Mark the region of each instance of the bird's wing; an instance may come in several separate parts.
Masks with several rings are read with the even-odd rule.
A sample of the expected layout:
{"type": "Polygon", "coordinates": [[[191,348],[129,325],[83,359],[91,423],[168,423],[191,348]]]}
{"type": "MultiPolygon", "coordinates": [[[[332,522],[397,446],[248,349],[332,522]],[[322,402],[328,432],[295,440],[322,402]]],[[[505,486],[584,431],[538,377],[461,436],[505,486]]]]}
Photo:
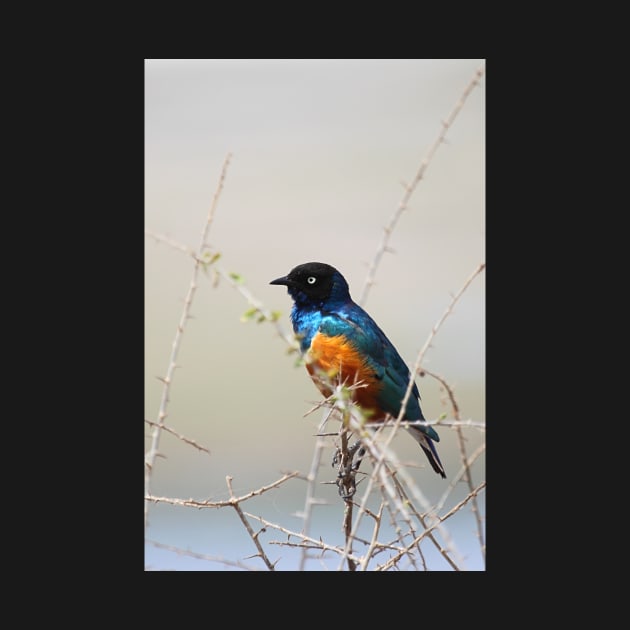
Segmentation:
{"type": "MultiPolygon", "coordinates": [[[[409,383],[410,373],[403,359],[381,329],[361,307],[356,305],[347,311],[323,313],[320,330],[324,334],[330,336],[342,335],[351,342],[366,359],[382,386],[379,392],[378,399],[382,409],[396,418],[400,409],[400,405],[409,383]]],[[[420,397],[419,391],[414,381],[405,416],[408,419],[423,419],[418,401],[420,397]]]]}

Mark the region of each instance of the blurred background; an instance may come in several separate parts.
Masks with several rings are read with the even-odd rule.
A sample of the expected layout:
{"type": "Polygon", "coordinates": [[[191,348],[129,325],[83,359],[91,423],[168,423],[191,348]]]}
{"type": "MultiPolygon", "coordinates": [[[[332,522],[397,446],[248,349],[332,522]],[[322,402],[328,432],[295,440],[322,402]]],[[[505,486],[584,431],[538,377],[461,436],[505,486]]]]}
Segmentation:
{"type": "MultiPolygon", "coordinates": [[[[357,302],[384,231],[421,163],[476,70],[485,66],[483,59],[413,60],[149,60],[145,61],[145,228],[196,250],[227,152],[233,154],[208,240],[226,270],[241,275],[247,288],[269,309],[281,311],[280,325],[288,332],[291,301],[285,288],[268,284],[302,262],[321,261],[339,268],[357,302]]],[[[285,470],[309,471],[321,412],[303,416],[321,396],[271,324],[240,321],[250,305],[224,280],[214,287],[210,277],[202,273],[182,339],[170,394],[167,425],[211,450],[208,456],[164,432],[150,488],[154,496],[220,500],[228,497],[225,475],[233,476],[234,492],[241,495],[278,479],[285,470]]],[[[364,305],[410,366],[455,294],[485,257],[485,73],[438,149],[394,231],[364,305]]],[[[195,509],[157,504],[150,507],[144,558],[147,570],[235,570],[233,566],[171,551],[154,543],[264,569],[251,541],[233,509],[195,509]]],[[[156,422],[172,345],[192,275],[193,260],[176,249],[145,236],[145,417],[156,422]]],[[[426,352],[423,366],[445,378],[455,391],[462,419],[485,423],[485,273],[480,274],[468,288],[426,352]]],[[[295,479],[243,505],[246,510],[299,532],[302,520],[293,515],[304,508],[305,483],[295,479]]],[[[392,445],[401,459],[419,463],[412,476],[431,502],[440,500],[446,483],[431,471],[415,440],[402,431],[392,445]]],[[[311,534],[334,544],[342,542],[340,502],[335,486],[320,485],[317,493],[330,504],[316,508],[311,534]]],[[[485,570],[474,523],[463,515],[447,523],[467,570],[485,570]]],[[[452,417],[443,391],[433,378],[417,378],[425,418],[452,417]]],[[[460,466],[455,431],[442,427],[438,452],[450,478],[460,466]]],[[[278,570],[295,570],[298,561],[286,547],[269,547],[278,570]]],[[[339,561],[333,557],[309,562],[307,570],[336,569],[339,561]]],[[[465,429],[470,452],[485,440],[483,431],[465,429]]],[[[483,456],[475,464],[476,483],[486,478],[483,456]]],[[[326,453],[321,481],[335,478],[326,453]]],[[[263,541],[283,539],[281,533],[268,531],[263,541]]],[[[454,502],[467,495],[464,487],[449,499],[454,502]]],[[[145,450],[150,444],[150,427],[145,427],[145,450]]]]}

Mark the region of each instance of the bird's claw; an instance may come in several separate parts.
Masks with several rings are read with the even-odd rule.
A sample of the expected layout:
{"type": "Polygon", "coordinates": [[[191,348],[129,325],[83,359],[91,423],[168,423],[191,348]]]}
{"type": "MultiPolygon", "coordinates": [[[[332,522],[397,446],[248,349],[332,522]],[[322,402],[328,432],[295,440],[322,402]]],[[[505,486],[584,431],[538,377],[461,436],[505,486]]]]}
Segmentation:
{"type": "Polygon", "coordinates": [[[344,500],[348,500],[356,493],[356,482],[355,477],[366,451],[362,445],[360,440],[359,440],[349,447],[345,456],[341,449],[337,449],[333,458],[332,465],[338,469],[336,484],[338,488],[339,494],[344,500]],[[357,455],[356,461],[354,461],[356,453],[357,455]]]}
{"type": "Polygon", "coordinates": [[[347,477],[343,477],[340,473],[337,480],[336,479],[336,484],[338,488],[338,492],[341,497],[346,501],[352,498],[356,491],[356,485],[354,473],[352,475],[347,477]]]}

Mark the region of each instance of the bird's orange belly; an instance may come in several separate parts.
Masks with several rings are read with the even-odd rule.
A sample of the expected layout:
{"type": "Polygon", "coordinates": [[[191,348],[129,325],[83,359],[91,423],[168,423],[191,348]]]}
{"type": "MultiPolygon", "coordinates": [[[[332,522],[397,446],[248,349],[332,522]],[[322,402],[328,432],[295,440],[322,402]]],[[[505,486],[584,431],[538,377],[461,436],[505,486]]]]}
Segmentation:
{"type": "Polygon", "coordinates": [[[315,384],[323,395],[327,397],[331,395],[336,385],[341,384],[351,388],[352,398],[368,415],[370,421],[382,420],[385,414],[380,410],[376,397],[380,388],[380,383],[373,370],[355,347],[342,335],[330,337],[318,333],[313,337],[307,359],[306,367],[315,384]]]}

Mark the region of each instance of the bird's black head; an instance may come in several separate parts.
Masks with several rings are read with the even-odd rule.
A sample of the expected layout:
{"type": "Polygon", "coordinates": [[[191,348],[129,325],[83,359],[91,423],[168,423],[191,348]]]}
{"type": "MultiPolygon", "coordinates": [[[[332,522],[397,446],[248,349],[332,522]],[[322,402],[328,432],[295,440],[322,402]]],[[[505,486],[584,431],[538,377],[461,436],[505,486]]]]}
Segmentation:
{"type": "Polygon", "coordinates": [[[288,275],[271,281],[270,284],[281,285],[286,285],[289,293],[298,306],[310,303],[322,303],[330,299],[345,300],[350,299],[348,284],[342,275],[333,267],[327,264],[318,262],[308,262],[293,268],[288,275]]]}

